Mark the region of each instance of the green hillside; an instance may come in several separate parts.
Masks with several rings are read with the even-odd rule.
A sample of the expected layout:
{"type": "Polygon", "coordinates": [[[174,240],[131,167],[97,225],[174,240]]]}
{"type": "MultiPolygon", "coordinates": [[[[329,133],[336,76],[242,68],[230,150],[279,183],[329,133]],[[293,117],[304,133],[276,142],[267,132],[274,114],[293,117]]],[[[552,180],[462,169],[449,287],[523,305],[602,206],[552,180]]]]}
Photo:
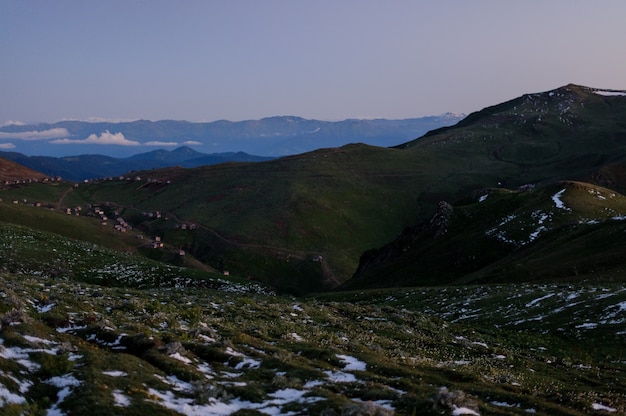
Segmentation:
{"type": "Polygon", "coordinates": [[[416,221],[419,217],[418,189],[426,182],[420,172],[413,169],[414,162],[404,151],[353,145],[338,149],[325,149],[306,154],[258,164],[231,164],[194,169],[174,169],[142,173],[142,180],[119,180],[81,185],[72,195],[73,204],[113,201],[121,215],[149,234],[160,235],[216,268],[223,268],[238,275],[251,277],[297,292],[304,288],[308,291],[335,286],[352,273],[361,253],[373,245],[383,244],[393,238],[404,224],[416,221]],[[145,181],[148,176],[165,180],[170,184],[150,184],[145,181]],[[157,221],[141,214],[158,211],[164,215],[157,221]],[[198,228],[192,232],[181,230],[183,224],[195,224],[198,228]]]}
{"type": "MultiPolygon", "coordinates": [[[[371,249],[384,246],[398,237],[405,228],[430,220],[441,200],[452,204],[484,189],[517,189],[521,186],[534,186],[538,189],[563,180],[574,180],[607,187],[618,193],[626,191],[626,97],[572,84],[552,91],[528,95],[473,113],[457,125],[437,130],[397,148],[381,148],[358,144],[320,150],[260,163],[234,163],[190,169],[176,168],[136,172],[120,178],[82,183],[77,188],[53,189],[42,185],[13,187],[4,191],[7,199],[47,200],[52,207],[62,210],[94,206],[103,207],[111,219],[121,218],[149,238],[158,236],[174,250],[183,250],[208,268],[268,284],[282,291],[301,294],[331,289],[347,281],[357,269],[361,255],[371,249]]],[[[482,264],[454,269],[457,278],[493,263],[500,255],[497,240],[489,251],[493,258],[481,256],[482,264]]],[[[164,259],[171,256],[148,251],[154,259],[164,259]]],[[[437,269],[430,265],[423,274],[437,269]]]]}
{"type": "Polygon", "coordinates": [[[611,168],[623,166],[626,137],[626,94],[603,95],[602,91],[571,84],[556,90],[527,95],[471,114],[455,126],[436,130],[417,140],[404,144],[400,148],[420,152],[430,152],[447,155],[450,170],[472,176],[491,172],[498,176],[498,182],[508,188],[527,183],[539,184],[561,179],[580,180],[593,182],[622,191],[625,185],[611,168]]]}
{"type": "Polygon", "coordinates": [[[455,126],[437,130],[397,148],[381,148],[358,144],[316,151],[260,163],[236,163],[190,169],[174,168],[133,173],[129,178],[84,183],[54,203],[61,208],[91,205],[105,205],[138,229],[150,236],[160,236],[173,247],[184,250],[211,268],[269,284],[283,291],[300,294],[333,288],[348,280],[357,268],[362,253],[393,241],[407,227],[429,220],[442,200],[452,203],[487,187],[515,189],[523,185],[543,186],[563,180],[575,180],[605,186],[619,192],[626,191],[624,169],[626,158],[626,96],[610,95],[585,87],[569,85],[552,91],[527,95],[472,114],[455,126]],[[145,214],[162,213],[159,219],[145,214]],[[195,230],[182,229],[193,224],[195,230]]]}

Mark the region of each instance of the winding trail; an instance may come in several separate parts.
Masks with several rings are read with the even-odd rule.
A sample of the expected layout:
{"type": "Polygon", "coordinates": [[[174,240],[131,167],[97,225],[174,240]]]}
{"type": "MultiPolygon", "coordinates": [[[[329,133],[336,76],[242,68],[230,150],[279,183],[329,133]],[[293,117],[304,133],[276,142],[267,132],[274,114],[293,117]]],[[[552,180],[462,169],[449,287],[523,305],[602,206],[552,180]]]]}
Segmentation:
{"type": "Polygon", "coordinates": [[[56,211],[57,210],[60,210],[62,206],[65,199],[70,192],[73,192],[74,187],[72,186],[70,186],[61,196],[59,200],[57,202],[55,206],[56,211]]]}

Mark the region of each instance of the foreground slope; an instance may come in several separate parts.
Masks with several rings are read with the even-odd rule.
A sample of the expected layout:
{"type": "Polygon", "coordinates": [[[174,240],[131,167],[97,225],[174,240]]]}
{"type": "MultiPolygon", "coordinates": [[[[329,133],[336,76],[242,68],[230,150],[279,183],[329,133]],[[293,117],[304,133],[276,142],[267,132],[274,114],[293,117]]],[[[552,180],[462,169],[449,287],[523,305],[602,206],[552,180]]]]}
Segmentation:
{"type": "Polygon", "coordinates": [[[215,290],[171,287],[139,290],[119,281],[114,287],[80,283],[65,278],[1,271],[0,284],[0,413],[11,415],[59,414],[198,415],[333,415],[450,415],[465,414],[498,415],[548,414],[557,416],[626,412],[626,392],[623,341],[625,291],[612,286],[556,285],[505,285],[467,290],[444,289],[328,295],[326,299],[296,299],[254,292],[226,284],[215,290]],[[424,313],[424,309],[446,316],[449,321],[424,313]]]}
{"type": "MultiPolygon", "coordinates": [[[[10,203],[0,206],[0,385],[0,414],[12,415],[66,414],[209,415],[315,414],[436,415],[444,414],[519,415],[523,414],[582,415],[596,412],[621,413],[626,412],[625,355],[623,347],[626,295],[623,285],[607,282],[479,285],[401,290],[342,292],[306,298],[276,295],[259,284],[149,260],[134,253],[130,241],[111,244],[115,237],[102,238],[109,231],[96,229],[89,217],[68,216],[46,209],[10,203]],[[14,224],[19,217],[38,227],[14,224]]],[[[567,190],[560,198],[567,204],[567,190]]]]}
{"type": "Polygon", "coordinates": [[[590,88],[569,85],[552,91],[528,95],[472,114],[456,126],[439,130],[398,148],[381,148],[358,144],[316,151],[255,164],[229,164],[191,169],[170,169],[142,172],[131,178],[81,185],[63,203],[76,205],[112,203],[119,214],[147,233],[160,236],[214,268],[269,283],[282,290],[303,293],[335,287],[353,275],[363,251],[391,242],[407,225],[416,224],[431,218],[441,200],[452,202],[478,189],[504,186],[512,189],[525,184],[543,185],[562,180],[578,180],[609,186],[618,192],[625,189],[623,170],[626,153],[624,126],[626,115],[626,97],[618,94],[609,95],[590,88]],[[163,214],[159,220],[144,215],[157,210],[163,214]],[[196,225],[193,233],[181,226],[196,225]]]}

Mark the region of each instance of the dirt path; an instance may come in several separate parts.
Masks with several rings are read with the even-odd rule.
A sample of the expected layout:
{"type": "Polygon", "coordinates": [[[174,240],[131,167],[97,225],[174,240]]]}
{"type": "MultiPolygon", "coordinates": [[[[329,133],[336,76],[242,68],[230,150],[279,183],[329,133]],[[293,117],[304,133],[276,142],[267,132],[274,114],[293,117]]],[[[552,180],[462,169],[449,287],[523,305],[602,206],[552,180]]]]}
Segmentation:
{"type": "Polygon", "coordinates": [[[57,203],[56,204],[55,208],[56,210],[60,210],[62,206],[65,199],[69,193],[73,191],[73,186],[70,186],[61,196],[57,203]]]}

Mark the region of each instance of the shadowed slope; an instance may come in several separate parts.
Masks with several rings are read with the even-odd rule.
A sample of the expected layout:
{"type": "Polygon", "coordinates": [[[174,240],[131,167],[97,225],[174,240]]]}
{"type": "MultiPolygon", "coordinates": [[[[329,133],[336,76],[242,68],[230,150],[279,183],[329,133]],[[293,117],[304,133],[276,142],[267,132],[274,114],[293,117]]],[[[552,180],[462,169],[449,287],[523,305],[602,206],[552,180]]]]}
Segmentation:
{"type": "Polygon", "coordinates": [[[7,181],[12,182],[18,180],[24,180],[41,179],[45,177],[45,175],[41,173],[6,159],[0,157],[0,181],[4,182],[7,181]]]}
{"type": "Polygon", "coordinates": [[[359,268],[354,277],[344,284],[344,288],[384,287],[478,283],[543,281],[559,279],[625,279],[626,237],[626,197],[608,189],[579,182],[564,182],[529,191],[488,190],[471,202],[465,201],[454,207],[443,202],[434,218],[422,225],[408,228],[392,243],[364,254],[359,268]]]}

